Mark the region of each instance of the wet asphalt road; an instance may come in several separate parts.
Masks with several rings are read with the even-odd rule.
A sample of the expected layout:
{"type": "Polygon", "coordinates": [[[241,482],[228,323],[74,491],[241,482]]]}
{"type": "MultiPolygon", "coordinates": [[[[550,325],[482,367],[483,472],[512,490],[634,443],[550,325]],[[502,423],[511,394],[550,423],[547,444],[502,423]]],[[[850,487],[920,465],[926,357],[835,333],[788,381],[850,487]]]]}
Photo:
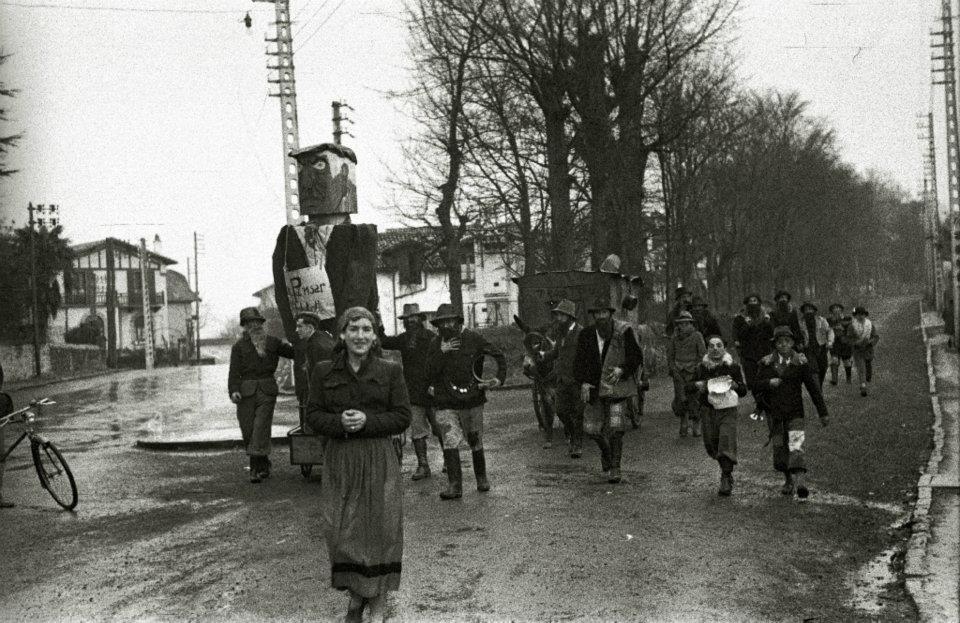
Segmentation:
{"type": "MultiPolygon", "coordinates": [[[[885,563],[906,534],[895,527],[908,511],[909,484],[925,457],[917,450],[890,477],[851,479],[850,474],[872,460],[890,467],[881,452],[838,457],[836,436],[848,434],[842,424],[821,430],[811,417],[807,427],[813,501],[802,505],[776,494],[780,483],[770,468],[765,425],[741,417],[741,462],[732,499],[717,498],[718,472],[696,439],[677,439],[667,379],[657,378],[649,395],[642,430],[628,433],[624,453],[625,483],[611,486],[600,478],[597,451],[588,446],[582,460],[569,459],[561,446],[543,450],[530,406],[529,389],[491,393],[485,435],[493,491],[480,495],[465,464],[465,495],[461,501],[440,502],[440,453],[431,446],[432,478],[415,483],[406,478],[404,584],[390,602],[396,620],[517,620],[790,621],[915,620],[915,612],[885,563]]],[[[4,620],[332,620],[344,610],[345,597],[328,587],[328,568],[318,522],[318,482],[304,480],[296,467],[287,465],[287,448],[275,446],[275,476],[260,486],[247,483],[240,450],[163,453],[134,448],[136,439],[190,425],[231,423],[232,409],[223,390],[227,370],[223,366],[125,374],[120,380],[89,380],[57,388],[58,406],[47,414],[43,431],[63,448],[81,488],[77,512],[63,513],[38,485],[24,447],[8,463],[4,494],[19,506],[0,512],[0,617],[4,620]]],[[[898,434],[917,437],[916,448],[925,447],[925,380],[914,371],[910,351],[878,370],[878,387],[895,379],[920,386],[897,415],[917,422],[898,434]]],[[[886,340],[898,331],[907,349],[915,338],[915,307],[900,300],[885,320],[886,340]]],[[[866,408],[850,387],[826,387],[828,404],[850,420],[866,408]]],[[[408,476],[415,463],[408,445],[404,469],[408,476]]],[[[295,419],[289,406],[281,410],[281,421],[295,419]]],[[[18,404],[39,391],[14,396],[18,404]]]]}

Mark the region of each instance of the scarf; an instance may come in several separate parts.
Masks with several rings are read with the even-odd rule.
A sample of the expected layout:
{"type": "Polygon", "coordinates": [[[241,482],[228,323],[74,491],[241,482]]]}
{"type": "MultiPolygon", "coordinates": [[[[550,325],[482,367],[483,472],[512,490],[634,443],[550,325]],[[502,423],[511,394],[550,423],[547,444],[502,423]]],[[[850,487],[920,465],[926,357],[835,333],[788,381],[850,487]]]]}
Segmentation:
{"type": "Polygon", "coordinates": [[[715,361],[710,358],[709,354],[704,355],[702,362],[705,367],[709,370],[711,370],[723,364],[730,366],[734,364],[732,356],[731,354],[725,352],[721,360],[715,361]]]}

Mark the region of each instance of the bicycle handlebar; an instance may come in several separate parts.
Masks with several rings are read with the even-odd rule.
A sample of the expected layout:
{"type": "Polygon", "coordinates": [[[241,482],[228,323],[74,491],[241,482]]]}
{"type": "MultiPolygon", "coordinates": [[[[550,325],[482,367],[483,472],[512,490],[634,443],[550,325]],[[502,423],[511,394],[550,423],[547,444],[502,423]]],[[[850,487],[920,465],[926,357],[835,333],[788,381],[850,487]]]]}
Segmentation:
{"type": "Polygon", "coordinates": [[[39,399],[35,399],[27,406],[12,412],[7,415],[0,418],[0,427],[7,425],[17,417],[22,415],[34,408],[56,404],[56,402],[48,398],[43,398],[39,399]]]}

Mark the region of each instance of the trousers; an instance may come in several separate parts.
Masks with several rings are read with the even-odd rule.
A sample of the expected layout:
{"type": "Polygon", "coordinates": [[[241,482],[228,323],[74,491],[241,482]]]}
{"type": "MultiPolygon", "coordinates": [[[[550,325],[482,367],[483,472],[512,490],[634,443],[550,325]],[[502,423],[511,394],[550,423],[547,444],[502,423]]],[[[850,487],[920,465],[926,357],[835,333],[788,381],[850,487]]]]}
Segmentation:
{"type": "Polygon", "coordinates": [[[237,406],[237,416],[240,427],[246,453],[250,456],[269,456],[271,449],[271,441],[272,423],[276,401],[276,396],[270,396],[258,388],[253,395],[241,398],[237,406]]]}

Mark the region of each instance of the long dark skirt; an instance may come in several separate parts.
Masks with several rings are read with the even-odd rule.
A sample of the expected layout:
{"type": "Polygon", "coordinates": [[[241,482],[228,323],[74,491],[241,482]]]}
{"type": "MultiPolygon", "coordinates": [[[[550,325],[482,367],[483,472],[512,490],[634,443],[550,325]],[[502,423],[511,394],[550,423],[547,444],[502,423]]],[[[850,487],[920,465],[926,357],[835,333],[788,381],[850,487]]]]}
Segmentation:
{"type": "Polygon", "coordinates": [[[322,470],[321,509],[331,566],[331,582],[333,587],[342,590],[348,589],[364,597],[370,598],[398,588],[400,582],[403,540],[402,515],[402,492],[398,461],[390,437],[373,439],[329,440],[322,470]]]}

